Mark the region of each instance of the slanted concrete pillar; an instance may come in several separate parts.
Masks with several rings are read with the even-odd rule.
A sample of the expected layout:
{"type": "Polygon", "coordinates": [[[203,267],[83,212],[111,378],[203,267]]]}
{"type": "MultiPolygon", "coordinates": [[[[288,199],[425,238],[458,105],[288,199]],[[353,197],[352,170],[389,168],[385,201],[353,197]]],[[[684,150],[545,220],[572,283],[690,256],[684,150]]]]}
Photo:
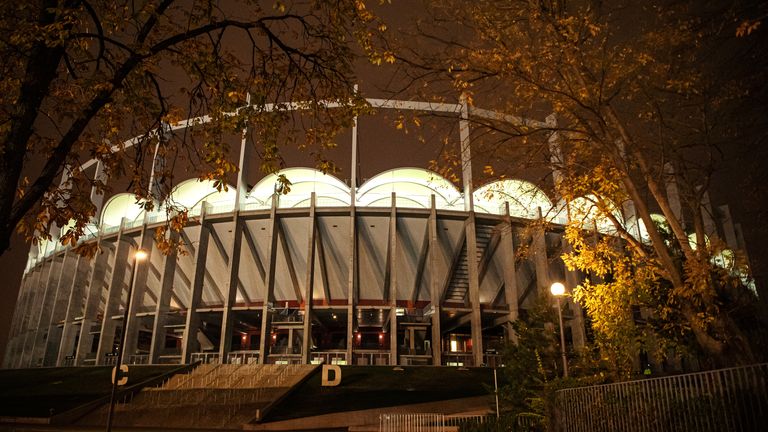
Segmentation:
{"type": "Polygon", "coordinates": [[[96,261],[95,256],[92,260],[86,257],[78,256],[75,272],[71,285],[67,302],[64,320],[64,325],[61,336],[56,362],[56,366],[64,366],[67,356],[74,355],[75,345],[76,327],[74,321],[81,311],[84,305],[83,300],[87,285],[88,277],[96,261]]]}
{"type": "Polygon", "coordinates": [[[347,364],[353,364],[353,345],[356,314],[355,314],[359,299],[358,286],[358,259],[357,230],[356,199],[353,191],[350,212],[350,253],[348,261],[348,284],[347,329],[346,352],[347,364]]]}
{"type": "Polygon", "coordinates": [[[100,250],[106,246],[100,235],[97,241],[99,251],[94,259],[90,277],[90,281],[88,285],[80,331],[76,352],[75,365],[82,366],[87,356],[90,352],[93,341],[93,336],[91,333],[91,328],[94,324],[98,324],[98,309],[109,263],[109,253],[100,250]]]}
{"type": "MultiPolygon", "coordinates": [[[[129,259],[131,245],[128,238],[124,234],[127,219],[123,218],[117,235],[117,240],[115,245],[116,249],[112,262],[112,275],[109,282],[98,346],[96,357],[96,365],[102,365],[106,364],[106,354],[113,352],[117,323],[112,317],[119,314],[122,296],[125,286],[125,277],[129,264],[133,262],[133,258],[129,259]]],[[[126,323],[122,323],[124,331],[126,323]]]]}
{"type": "Polygon", "coordinates": [[[548,294],[551,282],[549,271],[547,252],[544,224],[541,208],[538,209],[539,223],[533,228],[532,238],[532,242],[530,250],[532,251],[538,290],[539,293],[544,292],[548,294]]]}
{"type": "Polygon", "coordinates": [[[79,256],[70,250],[67,250],[64,255],[58,281],[54,299],[51,308],[50,318],[48,320],[47,339],[44,347],[43,358],[43,366],[55,366],[61,340],[61,332],[59,329],[59,323],[64,319],[68,302],[72,287],[72,282],[76,275],[77,271],[77,263],[79,256]]]}
{"type": "Polygon", "coordinates": [[[309,364],[311,360],[312,336],[313,305],[314,275],[317,227],[316,226],[316,195],[313,191],[311,194],[308,223],[308,241],[307,264],[305,279],[305,289],[303,303],[304,312],[303,321],[303,338],[301,364],[309,364]]]}
{"type": "Polygon", "coordinates": [[[434,194],[431,197],[430,215],[428,219],[429,239],[429,257],[430,279],[430,298],[432,311],[431,320],[431,333],[432,365],[441,365],[442,345],[441,316],[441,291],[440,279],[438,276],[438,259],[441,252],[438,238],[436,208],[436,198],[434,194]]]}
{"type": "Polygon", "coordinates": [[[229,277],[227,294],[225,298],[224,306],[223,310],[219,351],[220,357],[223,363],[231,350],[233,325],[234,323],[232,307],[235,307],[239,281],[239,265],[240,261],[244,222],[240,216],[239,210],[235,209],[233,213],[233,227],[232,231],[233,235],[232,248],[229,253],[228,273],[229,277]]]}
{"type": "MultiPolygon", "coordinates": [[[[163,257],[163,265],[161,269],[161,274],[159,290],[155,307],[152,335],[148,362],[151,364],[157,364],[165,346],[166,334],[166,330],[165,326],[173,292],[175,275],[177,263],[177,256],[176,247],[173,247],[169,254],[163,257]]],[[[170,230],[170,241],[172,245],[178,242],[179,233],[174,230],[170,230]]]]}
{"type": "Polygon", "coordinates": [[[398,253],[397,226],[396,194],[394,191],[391,195],[390,219],[389,222],[388,257],[387,261],[388,265],[387,272],[389,281],[389,285],[387,289],[389,296],[387,300],[390,306],[390,312],[389,321],[390,327],[388,331],[390,339],[390,365],[398,365],[398,359],[397,334],[398,327],[397,306],[397,260],[398,253]]]}
{"type": "Polygon", "coordinates": [[[269,235],[270,237],[268,261],[266,271],[264,303],[262,307],[262,316],[260,340],[260,347],[259,364],[266,364],[269,349],[271,328],[271,316],[274,309],[274,299],[275,277],[277,246],[278,222],[276,214],[278,203],[278,196],[273,194],[269,224],[269,235]]]}
{"type": "Polygon", "coordinates": [[[505,299],[509,310],[508,317],[508,321],[505,325],[505,330],[508,340],[517,343],[517,335],[512,328],[511,323],[515,321],[519,318],[518,290],[516,273],[514,245],[513,243],[514,233],[509,210],[509,202],[504,202],[504,216],[503,225],[501,233],[501,251],[503,262],[503,274],[505,299]]]}
{"type": "MultiPolygon", "coordinates": [[[[197,246],[192,253],[194,256],[194,273],[191,281],[190,292],[190,302],[186,318],[184,334],[182,341],[182,363],[190,363],[192,352],[196,351],[198,346],[197,339],[197,335],[200,325],[200,318],[197,310],[201,302],[203,287],[206,271],[208,245],[210,236],[210,230],[205,221],[208,206],[207,202],[203,202],[199,219],[200,227],[200,233],[198,239],[197,246]]],[[[191,248],[192,244],[187,246],[191,248]]]]}
{"type": "Polygon", "coordinates": [[[10,342],[5,356],[4,367],[13,368],[18,366],[23,347],[26,317],[28,311],[30,299],[39,275],[39,266],[35,266],[29,268],[23,277],[22,283],[15,308],[10,335],[10,342]]]}
{"type": "Polygon", "coordinates": [[[474,211],[470,211],[468,219],[465,223],[466,237],[467,262],[469,285],[469,294],[471,310],[471,316],[470,320],[471,326],[472,350],[475,366],[479,366],[484,363],[483,358],[484,352],[482,334],[482,323],[478,266],[478,259],[475,214],[474,211]]]}
{"type": "Polygon", "coordinates": [[[31,348],[30,346],[33,318],[35,309],[39,299],[41,290],[48,274],[49,268],[49,261],[43,260],[37,264],[36,270],[37,274],[35,276],[30,287],[21,320],[18,338],[18,350],[14,367],[19,368],[26,367],[31,348]]]}
{"type": "Polygon", "coordinates": [[[53,255],[50,259],[50,264],[47,279],[45,283],[41,301],[35,305],[35,314],[36,318],[33,322],[35,327],[32,333],[33,339],[31,345],[31,355],[26,367],[35,367],[42,366],[45,345],[47,338],[47,332],[50,319],[51,306],[57,289],[61,266],[60,260],[64,259],[53,255]]]}
{"type": "Polygon", "coordinates": [[[135,268],[135,272],[131,294],[130,305],[127,323],[123,323],[125,334],[125,346],[122,354],[124,364],[130,363],[130,357],[136,354],[140,327],[140,320],[137,316],[137,312],[142,308],[144,296],[147,290],[147,281],[151,265],[152,253],[154,238],[154,230],[147,229],[148,215],[146,212],[139,240],[139,248],[147,252],[147,257],[142,261],[138,262],[135,268]]]}

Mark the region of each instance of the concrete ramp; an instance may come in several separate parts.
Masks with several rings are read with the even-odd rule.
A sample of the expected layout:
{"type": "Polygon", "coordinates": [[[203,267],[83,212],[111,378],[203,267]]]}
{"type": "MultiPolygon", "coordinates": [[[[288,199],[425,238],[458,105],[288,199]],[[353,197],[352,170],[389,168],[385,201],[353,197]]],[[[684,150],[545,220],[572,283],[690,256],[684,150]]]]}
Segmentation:
{"type": "MultiPolygon", "coordinates": [[[[318,366],[313,365],[203,364],[188,374],[174,376],[161,387],[144,389],[131,400],[119,403],[115,409],[115,425],[123,427],[158,427],[220,429],[238,429],[247,423],[260,420],[268,408],[281,399],[295,386],[307,378],[318,366]]],[[[107,405],[80,423],[92,425],[105,424],[108,406],[107,405]]]]}

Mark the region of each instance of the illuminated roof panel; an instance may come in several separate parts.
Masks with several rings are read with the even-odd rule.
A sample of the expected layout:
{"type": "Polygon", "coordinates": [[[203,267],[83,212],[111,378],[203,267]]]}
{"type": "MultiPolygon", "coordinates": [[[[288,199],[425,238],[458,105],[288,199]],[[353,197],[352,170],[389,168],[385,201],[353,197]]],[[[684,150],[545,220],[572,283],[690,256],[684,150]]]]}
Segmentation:
{"type": "Polygon", "coordinates": [[[504,202],[509,203],[510,216],[531,219],[538,218],[538,209],[540,208],[543,215],[548,214],[552,208],[552,203],[544,192],[532,183],[523,180],[505,179],[487,184],[476,190],[473,195],[474,203],[476,211],[483,211],[494,214],[504,214],[504,202]]]}

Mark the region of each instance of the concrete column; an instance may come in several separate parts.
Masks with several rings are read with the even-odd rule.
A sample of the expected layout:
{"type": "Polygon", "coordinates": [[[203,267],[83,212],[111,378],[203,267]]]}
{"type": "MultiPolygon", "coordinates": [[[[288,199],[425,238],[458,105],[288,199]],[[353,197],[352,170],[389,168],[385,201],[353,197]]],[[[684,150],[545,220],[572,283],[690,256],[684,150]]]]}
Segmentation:
{"type": "Polygon", "coordinates": [[[509,210],[509,202],[504,202],[504,217],[500,240],[501,242],[501,255],[503,259],[503,275],[505,295],[506,302],[509,310],[508,321],[505,327],[508,340],[517,344],[517,335],[512,328],[511,323],[515,321],[519,318],[519,307],[518,300],[519,296],[517,284],[515,254],[513,241],[514,233],[509,210]]]}
{"type": "Polygon", "coordinates": [[[431,197],[430,213],[428,218],[429,240],[429,256],[430,282],[430,296],[432,312],[431,319],[431,331],[432,365],[441,365],[442,345],[441,318],[441,287],[437,269],[440,250],[440,245],[438,239],[436,208],[436,198],[434,194],[431,197]]]}
{"type": "MultiPolygon", "coordinates": [[[[572,339],[574,348],[579,349],[584,347],[586,343],[586,337],[584,315],[582,308],[572,297],[564,298],[565,303],[569,304],[573,313],[573,317],[570,322],[572,334],[572,339]]],[[[564,283],[566,287],[566,291],[572,294],[574,289],[581,283],[582,279],[581,274],[577,271],[573,271],[565,268],[565,279],[564,283]]],[[[564,252],[569,253],[572,251],[572,246],[563,239],[564,252]]]]}
{"type": "Polygon", "coordinates": [[[123,350],[123,362],[127,364],[131,356],[135,354],[137,349],[140,320],[137,316],[137,312],[141,309],[147,288],[147,281],[150,269],[151,263],[154,238],[154,230],[147,229],[148,215],[146,212],[139,241],[139,247],[147,252],[147,256],[144,260],[137,263],[131,292],[130,307],[127,323],[123,323],[126,334],[125,341],[125,346],[123,350]]]}
{"type": "Polygon", "coordinates": [[[307,266],[305,278],[304,306],[303,327],[303,339],[301,364],[309,364],[311,359],[310,354],[312,343],[313,295],[314,285],[314,273],[316,242],[316,234],[317,230],[316,223],[316,193],[312,191],[310,199],[308,239],[307,266]]]}
{"type": "Polygon", "coordinates": [[[124,234],[125,226],[128,221],[124,218],[122,221],[117,235],[116,248],[112,263],[112,275],[109,282],[98,347],[96,357],[96,365],[105,365],[106,354],[113,352],[117,323],[112,317],[119,314],[122,296],[125,286],[125,279],[126,271],[131,271],[129,267],[133,260],[130,256],[131,245],[124,234]]]}
{"type": "Polygon", "coordinates": [[[29,286],[25,293],[24,304],[20,312],[20,315],[14,351],[14,360],[11,364],[11,367],[16,368],[22,367],[25,352],[29,329],[30,317],[32,309],[32,305],[36,297],[44,270],[45,266],[45,261],[36,264],[33,275],[30,280],[29,286]]]}
{"type": "Polygon", "coordinates": [[[398,253],[397,248],[398,244],[397,239],[397,221],[396,198],[396,192],[391,193],[391,207],[389,225],[388,266],[387,271],[389,278],[389,285],[388,290],[389,296],[388,300],[390,307],[389,327],[390,345],[390,365],[398,365],[398,360],[397,334],[398,326],[397,322],[398,318],[396,313],[397,307],[397,259],[398,253]]]}
{"type": "Polygon", "coordinates": [[[548,294],[551,282],[549,272],[545,232],[543,225],[544,223],[541,210],[539,207],[538,212],[540,222],[533,228],[531,250],[533,253],[533,259],[537,281],[538,293],[544,292],[548,294]]]}
{"type": "Polygon", "coordinates": [[[222,320],[220,341],[219,348],[219,355],[223,362],[226,358],[231,350],[233,325],[234,324],[232,307],[236,304],[236,297],[238,289],[239,277],[239,265],[240,261],[244,222],[240,216],[239,210],[235,209],[233,213],[233,235],[232,248],[229,253],[228,273],[229,277],[227,295],[225,299],[222,320]]]}
{"type": "Polygon", "coordinates": [[[199,330],[200,322],[199,315],[197,310],[201,301],[206,269],[208,244],[210,236],[210,229],[206,224],[205,220],[208,207],[207,203],[203,202],[199,219],[200,229],[197,246],[194,251],[194,273],[191,281],[190,292],[190,301],[186,318],[184,334],[182,341],[182,363],[190,363],[191,353],[197,350],[197,334],[199,330]]]}
{"type": "MultiPolygon", "coordinates": [[[[177,250],[174,246],[169,253],[163,257],[163,266],[161,270],[161,275],[159,291],[155,308],[151,343],[148,362],[151,364],[157,364],[165,346],[166,332],[165,326],[170,306],[177,263],[177,250]]],[[[170,241],[173,245],[178,241],[179,233],[174,230],[170,230],[170,241]]]]}
{"type": "Polygon", "coordinates": [[[348,364],[353,364],[354,321],[356,318],[356,309],[358,302],[358,265],[357,230],[356,203],[353,194],[352,204],[350,208],[350,255],[348,261],[348,296],[347,319],[347,330],[346,355],[348,364]]]}
{"type": "MultiPolygon", "coordinates": [[[[109,254],[105,252],[101,252],[94,259],[87,291],[81,324],[80,332],[76,352],[75,365],[82,366],[87,356],[90,352],[93,340],[93,336],[90,332],[92,325],[97,324],[98,314],[98,309],[105,280],[107,271],[109,254]]],[[[97,240],[98,246],[98,250],[105,245],[100,236],[97,240]]]]}
{"type": "Polygon", "coordinates": [[[474,366],[480,366],[483,362],[483,356],[484,352],[482,336],[482,323],[479,281],[477,243],[474,211],[470,211],[465,227],[466,233],[466,249],[469,284],[469,292],[471,307],[471,317],[470,321],[471,325],[472,349],[474,360],[474,366]]]}
{"type": "Polygon", "coordinates": [[[62,264],[57,262],[61,259],[54,254],[50,259],[50,265],[47,279],[41,301],[37,303],[35,312],[36,318],[32,323],[36,323],[32,334],[34,338],[31,345],[31,357],[26,367],[37,367],[42,366],[45,345],[47,338],[47,332],[50,319],[51,308],[55,294],[58,288],[58,283],[62,264]]]}
{"type": "MultiPolygon", "coordinates": [[[[97,189],[95,186],[91,188],[90,199],[95,206],[94,221],[97,225],[100,225],[100,219],[104,201],[104,194],[97,191],[97,189]]],[[[95,174],[94,176],[94,180],[99,181],[106,183],[107,179],[104,171],[104,167],[103,162],[97,161],[95,174]]]]}
{"type": "Polygon", "coordinates": [[[86,257],[78,256],[75,273],[72,281],[64,319],[64,325],[59,345],[58,353],[56,361],[56,366],[63,366],[67,356],[72,355],[75,348],[76,327],[74,321],[83,307],[83,298],[87,283],[87,279],[97,258],[90,260],[86,257]]]}
{"type": "Polygon", "coordinates": [[[26,310],[28,300],[32,282],[35,278],[36,274],[33,269],[29,269],[23,276],[19,291],[15,305],[13,317],[11,323],[11,328],[9,334],[9,342],[5,354],[3,364],[3,368],[11,368],[15,366],[20,343],[20,334],[22,331],[22,324],[26,310]]]}
{"type": "Polygon", "coordinates": [[[63,321],[65,317],[66,309],[72,288],[72,284],[77,272],[77,262],[79,257],[71,250],[67,250],[64,255],[57,285],[56,293],[52,305],[47,332],[48,336],[44,347],[43,358],[43,366],[55,366],[61,340],[61,332],[59,329],[59,322],[63,321]]]}
{"type": "Polygon", "coordinates": [[[464,197],[464,201],[465,211],[474,212],[473,197],[473,183],[471,159],[470,138],[469,108],[466,95],[462,93],[459,100],[460,110],[459,130],[460,138],[460,144],[462,168],[462,181],[464,197]]]}
{"type": "Polygon", "coordinates": [[[276,214],[278,203],[278,196],[273,194],[269,224],[269,231],[270,239],[268,261],[266,270],[264,303],[262,307],[262,319],[260,333],[260,347],[259,364],[266,364],[269,351],[271,324],[271,315],[274,308],[275,273],[277,249],[278,222],[276,214]]]}

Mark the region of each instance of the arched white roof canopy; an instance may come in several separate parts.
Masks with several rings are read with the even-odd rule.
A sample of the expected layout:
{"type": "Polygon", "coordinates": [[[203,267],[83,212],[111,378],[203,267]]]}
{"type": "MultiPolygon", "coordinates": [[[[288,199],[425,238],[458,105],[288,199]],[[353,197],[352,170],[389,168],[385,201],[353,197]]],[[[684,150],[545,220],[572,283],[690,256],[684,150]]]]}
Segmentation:
{"type": "MultiPolygon", "coordinates": [[[[463,114],[470,118],[479,118],[505,122],[517,126],[545,129],[550,127],[546,122],[520,117],[500,112],[482,109],[462,102],[458,103],[443,103],[386,99],[366,98],[366,102],[375,108],[447,113],[459,116],[463,114]]],[[[170,125],[165,124],[160,128],[150,131],[144,135],[138,136],[112,146],[110,150],[114,153],[123,151],[150,137],[158,134],[171,132],[210,122],[213,117],[206,115],[201,117],[190,118],[170,125]]],[[[267,104],[253,108],[263,112],[284,111],[300,111],[306,109],[310,105],[321,105],[328,109],[332,109],[347,106],[347,103],[335,101],[317,101],[310,104],[303,101],[274,104],[267,104]]],[[[80,165],[80,170],[84,171],[96,165],[97,177],[101,175],[100,163],[99,159],[92,159],[80,165]]],[[[257,208],[265,204],[253,200],[249,203],[246,199],[245,206],[252,208],[257,208]]],[[[236,115],[240,110],[250,107],[246,105],[228,113],[223,113],[224,117],[236,115]]],[[[260,195],[254,195],[258,198],[264,198],[260,195]]],[[[333,203],[335,198],[328,200],[333,203]]],[[[455,205],[451,201],[451,206],[455,205]]]]}
{"type": "Polygon", "coordinates": [[[99,224],[102,229],[111,226],[119,226],[123,217],[130,221],[134,221],[144,216],[144,209],[142,205],[137,202],[137,198],[134,194],[128,193],[119,193],[109,199],[103,208],[99,224]]]}
{"type": "Polygon", "coordinates": [[[461,199],[461,194],[451,182],[438,174],[422,168],[396,168],[376,175],[359,187],[357,193],[357,201],[360,206],[391,206],[391,193],[396,193],[396,206],[401,207],[431,208],[431,195],[436,196],[436,209],[463,209],[463,203],[461,199]]]}
{"type": "Polygon", "coordinates": [[[473,195],[475,210],[493,214],[504,214],[504,202],[509,203],[510,216],[531,219],[538,219],[538,209],[541,208],[541,213],[546,216],[552,210],[552,203],[545,193],[535,185],[527,181],[511,179],[505,179],[489,183],[477,189],[473,195]]]}
{"type": "Polygon", "coordinates": [[[213,207],[212,212],[217,213],[227,211],[231,211],[234,207],[236,194],[236,190],[232,185],[227,185],[226,190],[222,187],[220,191],[216,189],[214,181],[208,180],[201,180],[192,178],[179,183],[171,192],[168,199],[168,205],[180,207],[188,210],[190,215],[196,215],[200,213],[201,206],[204,201],[213,207]]]}
{"type": "Polygon", "coordinates": [[[348,186],[335,177],[312,168],[287,168],[277,173],[268,175],[260,180],[250,191],[248,195],[250,199],[261,201],[265,207],[269,207],[272,195],[276,192],[279,176],[284,175],[290,183],[288,193],[279,195],[279,207],[284,208],[309,206],[311,193],[315,192],[318,206],[350,206],[350,191],[348,186]]]}

